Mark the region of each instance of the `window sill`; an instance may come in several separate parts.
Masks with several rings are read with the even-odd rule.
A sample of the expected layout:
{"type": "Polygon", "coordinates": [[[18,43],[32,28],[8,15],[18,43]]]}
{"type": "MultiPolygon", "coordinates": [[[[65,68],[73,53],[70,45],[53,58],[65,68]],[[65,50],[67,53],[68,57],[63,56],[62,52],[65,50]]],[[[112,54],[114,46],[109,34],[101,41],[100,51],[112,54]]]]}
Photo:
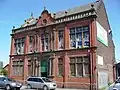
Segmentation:
{"type": "Polygon", "coordinates": [[[71,78],[91,78],[88,76],[68,76],[71,78]]]}
{"type": "Polygon", "coordinates": [[[54,78],[56,76],[52,75],[49,75],[48,78],[54,78]]]}
{"type": "Polygon", "coordinates": [[[12,54],[15,55],[24,55],[24,53],[20,53],[18,54],[12,54]]]}
{"type": "Polygon", "coordinates": [[[81,76],[68,76],[71,78],[84,78],[81,76]]]}
{"type": "Polygon", "coordinates": [[[63,76],[58,75],[57,77],[62,78],[63,76]]]}

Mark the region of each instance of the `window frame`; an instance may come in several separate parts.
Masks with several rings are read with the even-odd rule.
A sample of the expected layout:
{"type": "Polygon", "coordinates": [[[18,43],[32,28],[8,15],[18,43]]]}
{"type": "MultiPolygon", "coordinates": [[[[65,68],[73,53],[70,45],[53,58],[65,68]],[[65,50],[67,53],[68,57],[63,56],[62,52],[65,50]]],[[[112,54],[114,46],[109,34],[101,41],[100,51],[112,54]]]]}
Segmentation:
{"type": "Polygon", "coordinates": [[[24,73],[24,61],[20,59],[21,60],[14,60],[12,66],[13,69],[12,74],[14,76],[22,76],[24,73]],[[21,65],[21,63],[22,63],[22,64],[21,65]]]}
{"type": "Polygon", "coordinates": [[[34,36],[29,36],[29,49],[28,53],[32,53],[34,50],[34,44],[33,46],[34,40],[34,36]]]}
{"type": "Polygon", "coordinates": [[[90,47],[90,28],[89,28],[89,25],[81,26],[80,27],[74,27],[69,29],[69,36],[70,38],[69,38],[69,41],[70,41],[69,46],[71,49],[83,48],[84,47],[85,48],[85,47],[90,47]],[[89,45],[85,45],[85,41],[86,41],[86,43],[88,43],[89,45]],[[86,33],[86,36],[89,36],[85,38],[84,35],[86,33]],[[87,42],[87,39],[86,38],[88,38],[88,42],[87,42]],[[72,45],[72,43],[76,45],[72,45]],[[74,37],[73,39],[71,38],[74,37]],[[74,31],[73,33],[72,31],[74,31]],[[78,36],[80,37],[78,38],[78,36]],[[72,40],[74,40],[72,41],[72,40]],[[80,43],[80,45],[79,44],[80,43]],[[86,28],[87,28],[87,29],[86,28]],[[85,30],[86,30],[86,31],[85,30]],[[80,36],[79,35],[80,35],[80,36]],[[80,38],[81,37],[81,38],[80,38]],[[80,39],[80,40],[79,39],[80,39]]]}
{"type": "Polygon", "coordinates": [[[19,38],[15,39],[14,45],[15,51],[14,49],[14,54],[24,54],[25,42],[25,37],[21,37],[23,38],[19,38]]]}
{"type": "Polygon", "coordinates": [[[74,58],[75,62],[71,63],[71,60],[69,63],[70,67],[69,71],[70,69],[70,74],[69,72],[71,78],[72,77],[89,77],[90,75],[90,68],[89,70],[90,66],[90,57],[88,56],[76,56],[78,57],[69,57],[70,61],[72,58],[74,58]],[[78,71],[77,68],[79,64],[82,64],[82,74],[80,75],[78,75],[78,71]],[[72,75],[71,72],[71,65],[74,65],[75,67],[75,72],[74,70],[75,74],[76,75],[72,75]],[[85,68],[85,64],[88,65],[89,65],[89,66],[88,70],[89,74],[84,73],[87,71],[85,71],[86,69],[85,68]],[[77,62],[78,59],[76,58],[82,58],[82,62],[77,62]],[[87,57],[88,58],[88,62],[84,62],[85,59],[83,58],[87,57]]]}
{"type": "Polygon", "coordinates": [[[49,37],[49,32],[47,31],[41,34],[41,40],[42,50],[43,52],[48,51],[49,51],[49,39],[50,35],[49,37]],[[46,43],[47,40],[47,45],[46,43]],[[46,47],[47,47],[47,48],[46,49],[46,47]]]}
{"type": "Polygon", "coordinates": [[[64,69],[63,58],[58,58],[58,76],[61,77],[62,77],[64,73],[64,69]],[[59,68],[62,66],[62,71],[60,75],[60,73],[59,69],[60,70],[59,68]],[[59,63],[59,61],[60,59],[62,63],[59,63]]]}
{"type": "Polygon", "coordinates": [[[64,49],[64,30],[58,30],[58,50],[63,50],[64,49]],[[60,46],[62,45],[62,48],[60,46]],[[62,36],[61,33],[62,33],[62,36]],[[61,38],[62,38],[62,39],[61,38]],[[60,40],[61,39],[61,40],[60,40]],[[61,42],[60,42],[61,41],[61,42]],[[63,44],[63,45],[62,44],[63,44]]]}

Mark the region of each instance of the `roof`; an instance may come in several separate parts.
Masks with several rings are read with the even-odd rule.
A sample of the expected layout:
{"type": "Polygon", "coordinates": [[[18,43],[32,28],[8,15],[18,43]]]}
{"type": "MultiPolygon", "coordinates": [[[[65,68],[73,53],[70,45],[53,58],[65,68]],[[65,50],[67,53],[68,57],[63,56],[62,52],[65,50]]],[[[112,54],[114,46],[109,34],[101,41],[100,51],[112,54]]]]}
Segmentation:
{"type": "Polygon", "coordinates": [[[25,23],[22,25],[20,26],[23,27],[24,27],[36,24],[38,20],[37,18],[31,17],[29,18],[26,20],[25,19],[25,23]]]}
{"type": "MultiPolygon", "coordinates": [[[[53,14],[52,12],[51,16],[53,17],[55,15],[54,19],[58,19],[63,17],[67,15],[68,16],[73,15],[79,13],[85,12],[90,10],[94,8],[94,10],[96,10],[97,12],[97,10],[100,5],[102,1],[103,0],[98,0],[98,1],[90,3],[89,4],[76,7],[63,11],[57,12],[53,14]]],[[[26,20],[25,21],[24,25],[23,23],[20,28],[23,28],[27,26],[35,25],[38,21],[38,19],[33,17],[31,14],[31,17],[26,20]]],[[[49,12],[46,10],[45,10],[41,13],[45,12],[49,12]]]]}
{"type": "Polygon", "coordinates": [[[10,65],[8,64],[7,64],[2,68],[5,68],[10,65]]]}
{"type": "Polygon", "coordinates": [[[97,12],[97,9],[99,6],[101,2],[100,0],[92,3],[89,3],[89,4],[76,7],[69,9],[68,10],[55,13],[56,14],[55,18],[57,19],[58,18],[64,17],[66,14],[65,12],[67,12],[67,17],[68,16],[70,15],[79,13],[91,10],[92,6],[90,5],[93,5],[93,7],[97,12]]]}

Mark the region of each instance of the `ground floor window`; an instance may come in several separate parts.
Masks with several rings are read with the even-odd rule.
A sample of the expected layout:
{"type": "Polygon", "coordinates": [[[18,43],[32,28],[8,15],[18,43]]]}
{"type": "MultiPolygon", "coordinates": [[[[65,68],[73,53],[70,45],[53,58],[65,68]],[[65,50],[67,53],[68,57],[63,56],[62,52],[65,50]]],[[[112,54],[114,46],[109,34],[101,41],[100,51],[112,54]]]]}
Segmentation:
{"type": "Polygon", "coordinates": [[[74,76],[78,77],[76,76],[80,77],[84,77],[89,76],[90,72],[90,68],[89,57],[87,56],[82,56],[80,57],[70,57],[70,76],[74,76]]]}
{"type": "Polygon", "coordinates": [[[58,58],[58,76],[62,76],[63,74],[63,59],[62,58],[58,58]]]}
{"type": "Polygon", "coordinates": [[[52,75],[52,71],[53,67],[52,69],[53,65],[52,63],[53,63],[52,60],[53,59],[46,60],[48,59],[42,59],[44,60],[40,59],[42,60],[36,59],[31,60],[33,59],[29,60],[28,61],[28,75],[31,76],[40,76],[44,77],[51,76],[52,75]]]}
{"type": "Polygon", "coordinates": [[[39,63],[38,59],[32,59],[28,60],[28,75],[31,76],[39,76],[40,69],[39,71],[39,69],[40,65],[39,67],[39,63]]]}
{"type": "Polygon", "coordinates": [[[24,67],[23,60],[15,60],[17,61],[13,61],[12,70],[13,70],[12,75],[15,76],[22,76],[24,72],[24,67]]]}
{"type": "Polygon", "coordinates": [[[32,76],[32,69],[31,64],[31,60],[28,60],[28,75],[31,76],[32,76]]]}

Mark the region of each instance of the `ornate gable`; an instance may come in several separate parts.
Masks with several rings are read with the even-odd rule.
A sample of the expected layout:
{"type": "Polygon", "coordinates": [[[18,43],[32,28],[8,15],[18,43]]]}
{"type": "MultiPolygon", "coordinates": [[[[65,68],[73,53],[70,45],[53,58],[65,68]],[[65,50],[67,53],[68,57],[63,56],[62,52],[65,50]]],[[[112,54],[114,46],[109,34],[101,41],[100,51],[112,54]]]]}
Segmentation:
{"type": "Polygon", "coordinates": [[[51,14],[48,12],[49,11],[44,9],[41,14],[41,15],[38,20],[37,25],[37,26],[41,26],[48,25],[54,22],[54,18],[52,18],[51,14]]]}

